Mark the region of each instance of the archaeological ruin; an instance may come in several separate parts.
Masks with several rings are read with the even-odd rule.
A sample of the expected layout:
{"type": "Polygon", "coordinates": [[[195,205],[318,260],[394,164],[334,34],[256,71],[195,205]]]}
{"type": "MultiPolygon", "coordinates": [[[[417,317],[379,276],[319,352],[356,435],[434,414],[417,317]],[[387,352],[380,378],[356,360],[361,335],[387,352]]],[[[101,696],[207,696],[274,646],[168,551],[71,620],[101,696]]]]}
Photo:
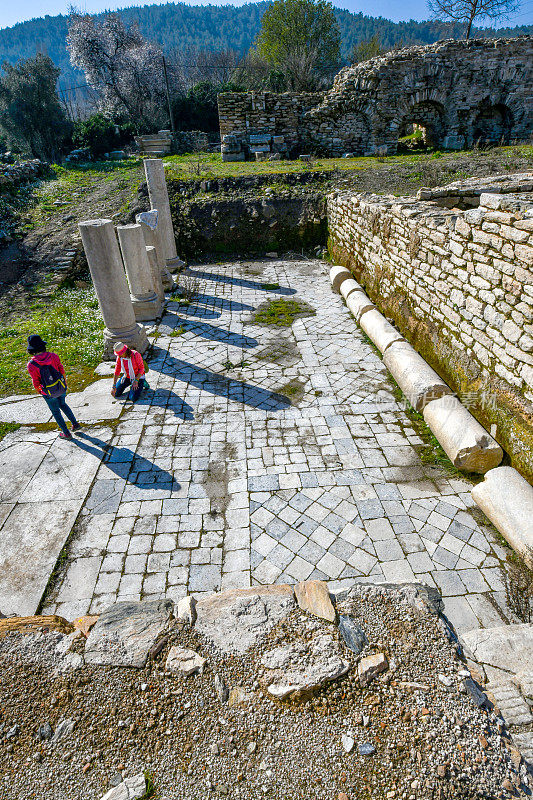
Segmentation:
{"type": "Polygon", "coordinates": [[[533,36],[510,39],[474,39],[467,41],[449,40],[426,46],[416,46],[378,56],[364,63],[342,69],[336,77],[332,89],[324,95],[262,92],[228,93],[219,95],[219,115],[223,159],[242,160],[267,152],[271,155],[288,151],[292,156],[309,152],[324,156],[392,154],[396,152],[399,138],[409,132],[414,124],[422,128],[426,142],[437,148],[455,150],[481,143],[498,143],[529,139],[533,130],[533,36]]]}

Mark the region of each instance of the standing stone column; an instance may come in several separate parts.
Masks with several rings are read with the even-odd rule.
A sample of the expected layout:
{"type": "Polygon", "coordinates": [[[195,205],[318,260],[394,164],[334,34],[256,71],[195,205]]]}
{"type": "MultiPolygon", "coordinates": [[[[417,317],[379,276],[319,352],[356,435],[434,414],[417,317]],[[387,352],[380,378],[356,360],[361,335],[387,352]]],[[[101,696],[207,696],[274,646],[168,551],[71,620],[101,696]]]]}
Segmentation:
{"type": "Polygon", "coordinates": [[[174,282],[166,264],[166,259],[164,253],[164,249],[159,221],[159,211],[155,209],[150,211],[138,214],[135,218],[137,223],[141,225],[142,230],[146,246],[153,246],[156,252],[157,260],[159,266],[163,288],[167,291],[171,291],[174,287],[174,282]]]}
{"type": "Polygon", "coordinates": [[[152,274],[142,231],[140,224],[131,224],[116,227],[121,251],[130,287],[132,304],[134,309],[136,319],[140,321],[154,319],[161,315],[162,308],[161,303],[154,289],[152,274]]]}
{"type": "MultiPolygon", "coordinates": [[[[148,260],[152,276],[153,283],[156,294],[162,306],[165,300],[165,295],[162,282],[161,271],[158,264],[156,250],[154,246],[145,245],[148,260]]],[[[145,238],[143,235],[143,242],[145,242],[145,238]]]]}
{"type": "Polygon", "coordinates": [[[166,262],[171,261],[177,258],[177,253],[170,208],[168,193],[165,176],[164,165],[162,159],[145,159],[144,164],[151,209],[159,211],[159,219],[158,223],[161,227],[161,235],[164,254],[166,262]]]}
{"type": "Polygon", "coordinates": [[[116,342],[121,341],[142,353],[146,351],[148,344],[145,329],[137,325],[113,223],[108,219],[98,219],[82,222],[78,226],[105,326],[104,333],[104,360],[114,360],[113,346],[116,342]]]}

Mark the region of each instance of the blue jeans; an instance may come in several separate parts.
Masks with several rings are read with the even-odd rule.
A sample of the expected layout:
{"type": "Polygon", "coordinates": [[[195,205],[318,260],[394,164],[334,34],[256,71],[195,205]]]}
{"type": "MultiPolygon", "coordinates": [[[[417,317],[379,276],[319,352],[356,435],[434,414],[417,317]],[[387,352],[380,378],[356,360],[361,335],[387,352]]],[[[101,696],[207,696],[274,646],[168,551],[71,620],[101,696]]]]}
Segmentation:
{"type": "MultiPolygon", "coordinates": [[[[121,375],[116,385],[115,397],[120,397],[124,393],[125,389],[131,385],[131,380],[121,375]]],[[[144,386],[144,377],[140,377],[138,380],[138,386],[136,390],[130,389],[128,396],[128,400],[134,403],[138,400],[144,386]]]]}
{"type": "Polygon", "coordinates": [[[77,422],[77,421],[72,411],[65,401],[66,392],[57,397],[44,397],[45,400],[56,422],[64,434],[71,435],[61,413],[62,411],[74,426],[77,422]]]}

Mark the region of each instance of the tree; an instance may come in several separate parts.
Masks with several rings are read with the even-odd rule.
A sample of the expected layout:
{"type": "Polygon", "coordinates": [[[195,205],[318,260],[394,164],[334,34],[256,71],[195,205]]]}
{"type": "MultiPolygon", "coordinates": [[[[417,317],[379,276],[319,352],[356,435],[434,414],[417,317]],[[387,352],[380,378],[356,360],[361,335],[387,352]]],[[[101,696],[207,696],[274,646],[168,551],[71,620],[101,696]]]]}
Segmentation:
{"type": "Polygon", "coordinates": [[[326,0],[275,0],[265,11],[256,44],[259,55],[267,61],[273,69],[282,72],[285,77],[287,88],[300,91],[313,90],[324,84],[325,79],[333,74],[338,67],[340,56],[340,32],[332,5],[326,0]]]}
{"type": "Polygon", "coordinates": [[[71,12],[69,19],[67,44],[72,64],[84,70],[88,84],[99,91],[101,97],[100,106],[102,111],[110,113],[126,113],[139,130],[149,130],[168,121],[163,70],[162,52],[159,46],[144,39],[135,24],[127,28],[118,14],[108,14],[100,21],[88,15],[71,12]]]}
{"type": "Polygon", "coordinates": [[[379,38],[376,33],[371,39],[364,40],[358,43],[353,49],[351,57],[351,64],[357,64],[366,61],[387,51],[382,50],[379,38]]]}
{"type": "Polygon", "coordinates": [[[465,39],[469,40],[474,20],[493,20],[506,18],[520,7],[520,0],[428,0],[428,8],[435,19],[447,18],[457,23],[465,24],[465,39]]]}
{"type": "Polygon", "coordinates": [[[48,56],[39,53],[35,56],[21,61],[15,66],[3,63],[3,74],[0,78],[0,126],[8,146],[30,153],[34,157],[46,160],[57,160],[71,128],[57,94],[56,86],[60,71],[48,56]]]}

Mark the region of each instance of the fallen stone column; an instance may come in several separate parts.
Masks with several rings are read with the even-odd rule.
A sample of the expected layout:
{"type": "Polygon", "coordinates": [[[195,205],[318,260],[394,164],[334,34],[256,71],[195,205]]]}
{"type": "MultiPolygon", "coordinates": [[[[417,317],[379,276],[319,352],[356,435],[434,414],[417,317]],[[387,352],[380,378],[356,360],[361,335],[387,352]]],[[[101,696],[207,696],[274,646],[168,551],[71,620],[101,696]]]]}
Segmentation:
{"type": "MultiPolygon", "coordinates": [[[[145,246],[149,265],[152,276],[153,283],[156,294],[162,305],[165,300],[165,296],[162,281],[161,271],[158,264],[156,250],[154,246],[145,246]]],[[[143,234],[143,242],[145,238],[143,234]]]]}
{"type": "Polygon", "coordinates": [[[162,307],[161,302],[154,290],[153,279],[140,223],[116,227],[121,251],[130,287],[132,303],[136,319],[142,321],[154,319],[161,315],[162,307]]]}
{"type": "Polygon", "coordinates": [[[440,377],[407,342],[398,341],[392,344],[384,353],[383,362],[401,389],[403,393],[415,410],[422,411],[429,402],[443,396],[453,394],[451,390],[440,377]]]}
{"type": "Polygon", "coordinates": [[[368,311],[375,309],[374,305],[363,291],[352,291],[345,302],[349,310],[352,314],[357,322],[359,322],[362,315],[368,311]]]}
{"type": "Polygon", "coordinates": [[[343,297],[346,301],[348,297],[352,292],[357,291],[363,292],[362,287],[352,278],[348,279],[342,281],[340,288],[340,292],[343,297]]]}
{"type": "Polygon", "coordinates": [[[403,337],[386,319],[376,308],[368,311],[362,312],[359,323],[361,327],[380,351],[382,353],[395,342],[400,341],[405,341],[403,337]]]}
{"type": "Polygon", "coordinates": [[[164,256],[166,261],[172,260],[177,258],[177,253],[170,208],[168,193],[165,176],[164,164],[161,159],[144,159],[144,165],[149,197],[152,210],[157,210],[159,213],[159,223],[161,227],[161,234],[164,256]]]}
{"type": "Polygon", "coordinates": [[[167,267],[163,244],[158,210],[155,209],[148,212],[143,212],[135,216],[136,222],[141,225],[142,230],[146,246],[154,246],[160,271],[163,289],[170,292],[174,287],[174,282],[170,273],[167,267]]]}
{"type": "Polygon", "coordinates": [[[533,570],[533,488],[524,477],[512,467],[505,466],[492,469],[487,472],[483,481],[472,489],[472,498],[514,550],[520,553],[527,565],[533,570]]]}
{"type": "Polygon", "coordinates": [[[471,472],[484,473],[498,466],[503,456],[503,451],[497,443],[467,410],[455,396],[450,395],[430,402],[425,406],[423,413],[424,419],[454,465],[458,469],[471,472]]]}
{"type": "Polygon", "coordinates": [[[83,222],[78,226],[105,326],[104,333],[104,359],[114,360],[113,345],[120,340],[143,354],[149,346],[145,330],[137,324],[116,235],[113,224],[110,219],[97,219],[83,222]]]}
{"type": "Polygon", "coordinates": [[[352,278],[353,277],[350,271],[344,267],[338,266],[333,266],[330,270],[330,280],[332,287],[335,292],[339,293],[341,285],[344,281],[352,278]]]}

